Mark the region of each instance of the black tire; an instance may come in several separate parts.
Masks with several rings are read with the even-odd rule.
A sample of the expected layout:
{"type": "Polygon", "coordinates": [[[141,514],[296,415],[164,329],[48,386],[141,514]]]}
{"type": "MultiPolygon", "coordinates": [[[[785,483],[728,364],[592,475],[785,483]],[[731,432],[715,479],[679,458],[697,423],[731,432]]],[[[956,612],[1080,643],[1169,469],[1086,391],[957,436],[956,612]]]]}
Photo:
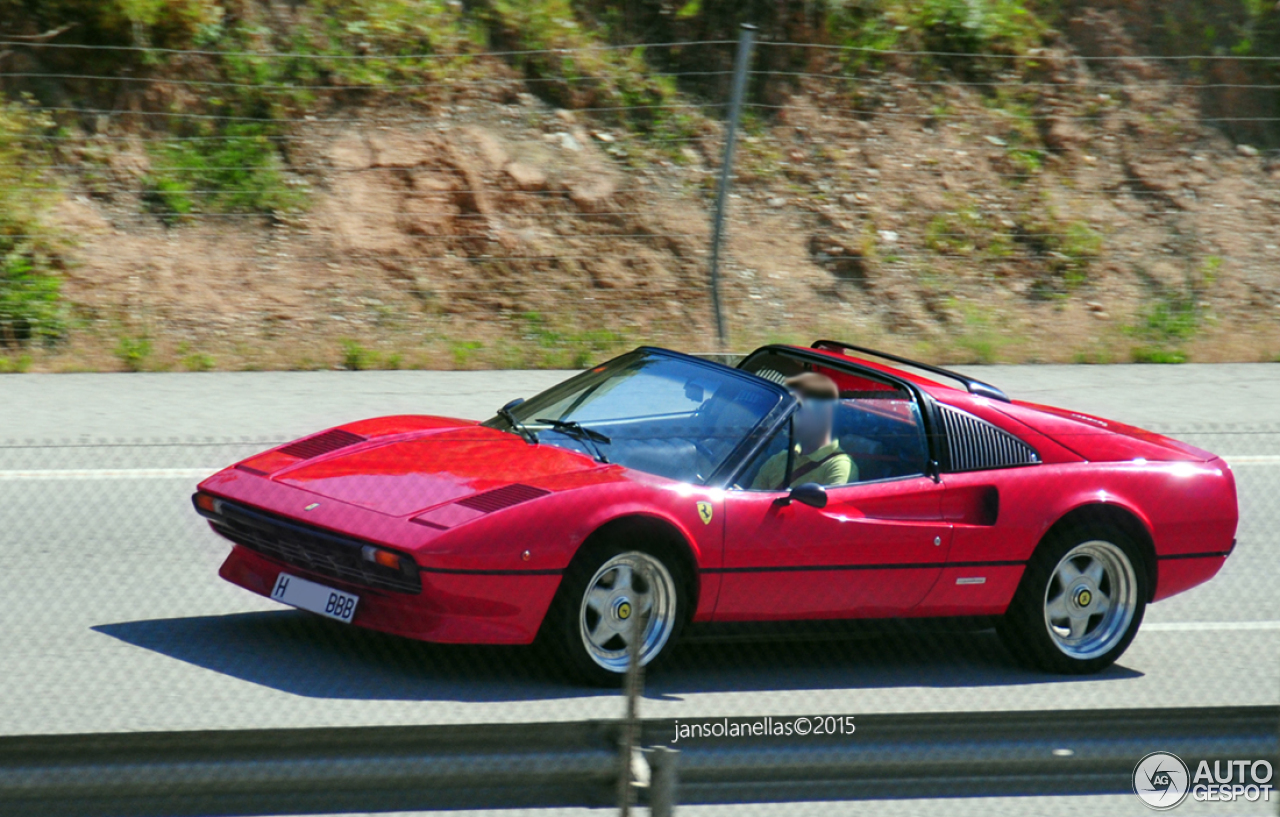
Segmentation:
{"type": "MultiPolygon", "coordinates": [[[[635,598],[642,598],[645,592],[656,598],[660,591],[669,597],[666,612],[658,617],[666,623],[648,622],[644,635],[646,645],[652,637],[656,646],[641,657],[647,671],[669,654],[691,614],[689,580],[681,562],[662,549],[636,542],[604,541],[587,547],[577,555],[565,574],[539,634],[539,642],[558,670],[574,680],[596,686],[617,687],[625,680],[626,663],[624,642],[621,662],[600,659],[604,649],[599,647],[593,652],[584,633],[585,623],[592,618],[584,609],[587,592],[594,586],[609,591],[610,600],[620,603],[629,600],[628,594],[603,586],[609,577],[600,575],[607,565],[619,565],[629,559],[643,565],[657,577],[653,587],[644,588],[643,571],[632,571],[637,582],[635,598]],[[667,628],[665,634],[653,632],[659,626],[667,628]]],[[[613,625],[626,626],[616,614],[607,621],[613,625]]],[[[655,600],[654,607],[662,606],[655,600]]]]}
{"type": "Polygon", "coordinates": [[[996,629],[1005,647],[1025,666],[1057,674],[1093,674],[1113,664],[1129,646],[1141,625],[1150,591],[1144,555],[1134,542],[1118,528],[1104,524],[1083,524],[1052,533],[1036,548],[1010,605],[996,629]],[[1104,603],[1116,614],[1089,613],[1104,603]],[[1075,628],[1082,619],[1086,623],[1079,638],[1075,628]],[[1064,583],[1064,579],[1076,570],[1076,577],[1064,583]],[[1103,580],[1093,579],[1100,572],[1103,580]]]}

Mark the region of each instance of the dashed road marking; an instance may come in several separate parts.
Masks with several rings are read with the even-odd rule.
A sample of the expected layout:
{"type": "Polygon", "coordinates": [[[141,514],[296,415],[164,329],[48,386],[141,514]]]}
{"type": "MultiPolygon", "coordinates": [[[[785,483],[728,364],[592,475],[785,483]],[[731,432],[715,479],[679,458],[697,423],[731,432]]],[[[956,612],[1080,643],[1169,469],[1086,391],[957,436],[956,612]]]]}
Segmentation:
{"type": "Polygon", "coordinates": [[[0,471],[0,481],[53,481],[76,480],[155,479],[203,479],[222,469],[218,467],[211,468],[156,468],[152,469],[140,468],[112,469],[53,469],[0,471]]]}
{"type": "Polygon", "coordinates": [[[1280,621],[1264,621],[1199,622],[1155,622],[1141,624],[1141,631],[1162,632],[1230,631],[1257,631],[1280,630],[1280,621]]]}

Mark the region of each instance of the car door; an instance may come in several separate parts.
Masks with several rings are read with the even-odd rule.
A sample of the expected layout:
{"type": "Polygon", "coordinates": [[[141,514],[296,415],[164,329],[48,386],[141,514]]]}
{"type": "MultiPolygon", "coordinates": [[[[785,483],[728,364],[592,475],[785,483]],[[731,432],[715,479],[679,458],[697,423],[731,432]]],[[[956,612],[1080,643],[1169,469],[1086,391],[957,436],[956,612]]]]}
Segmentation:
{"type": "Polygon", "coordinates": [[[951,525],[941,518],[943,486],[922,476],[829,488],[827,506],[822,509],[787,500],[785,491],[730,490],[725,494],[725,543],[720,594],[714,617],[718,621],[881,617],[905,614],[925,596],[939,576],[950,546],[951,525]]]}

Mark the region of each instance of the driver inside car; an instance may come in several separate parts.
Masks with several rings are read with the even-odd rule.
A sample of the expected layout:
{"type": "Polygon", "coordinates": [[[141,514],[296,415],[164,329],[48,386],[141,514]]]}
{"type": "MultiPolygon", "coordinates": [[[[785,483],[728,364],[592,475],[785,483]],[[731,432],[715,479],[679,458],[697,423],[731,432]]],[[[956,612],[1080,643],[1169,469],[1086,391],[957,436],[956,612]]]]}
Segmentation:
{"type": "MultiPolygon", "coordinates": [[[[857,480],[857,471],[852,459],[832,436],[834,411],[839,398],[838,386],[830,377],[813,372],[806,372],[789,378],[783,383],[802,403],[793,416],[794,447],[791,476],[788,488],[807,483],[816,483],[824,486],[845,484],[857,480]]],[[[782,490],[788,463],[788,451],[784,450],[772,456],[763,465],[752,483],[752,488],[759,490],[782,490]]]]}

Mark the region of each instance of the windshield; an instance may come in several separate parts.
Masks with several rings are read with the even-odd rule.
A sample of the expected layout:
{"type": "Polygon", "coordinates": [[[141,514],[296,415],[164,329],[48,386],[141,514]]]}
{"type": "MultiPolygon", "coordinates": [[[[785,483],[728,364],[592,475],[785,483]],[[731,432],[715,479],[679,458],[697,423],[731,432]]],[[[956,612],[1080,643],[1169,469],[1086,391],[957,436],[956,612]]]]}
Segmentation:
{"type": "MultiPolygon", "coordinates": [[[[703,483],[733,452],[746,436],[784,399],[784,393],[775,386],[715,365],[642,349],[595,368],[511,408],[512,416],[542,442],[564,447],[642,471],[686,482],[703,483]]],[[[511,430],[511,423],[497,416],[485,425],[511,430]]]]}

